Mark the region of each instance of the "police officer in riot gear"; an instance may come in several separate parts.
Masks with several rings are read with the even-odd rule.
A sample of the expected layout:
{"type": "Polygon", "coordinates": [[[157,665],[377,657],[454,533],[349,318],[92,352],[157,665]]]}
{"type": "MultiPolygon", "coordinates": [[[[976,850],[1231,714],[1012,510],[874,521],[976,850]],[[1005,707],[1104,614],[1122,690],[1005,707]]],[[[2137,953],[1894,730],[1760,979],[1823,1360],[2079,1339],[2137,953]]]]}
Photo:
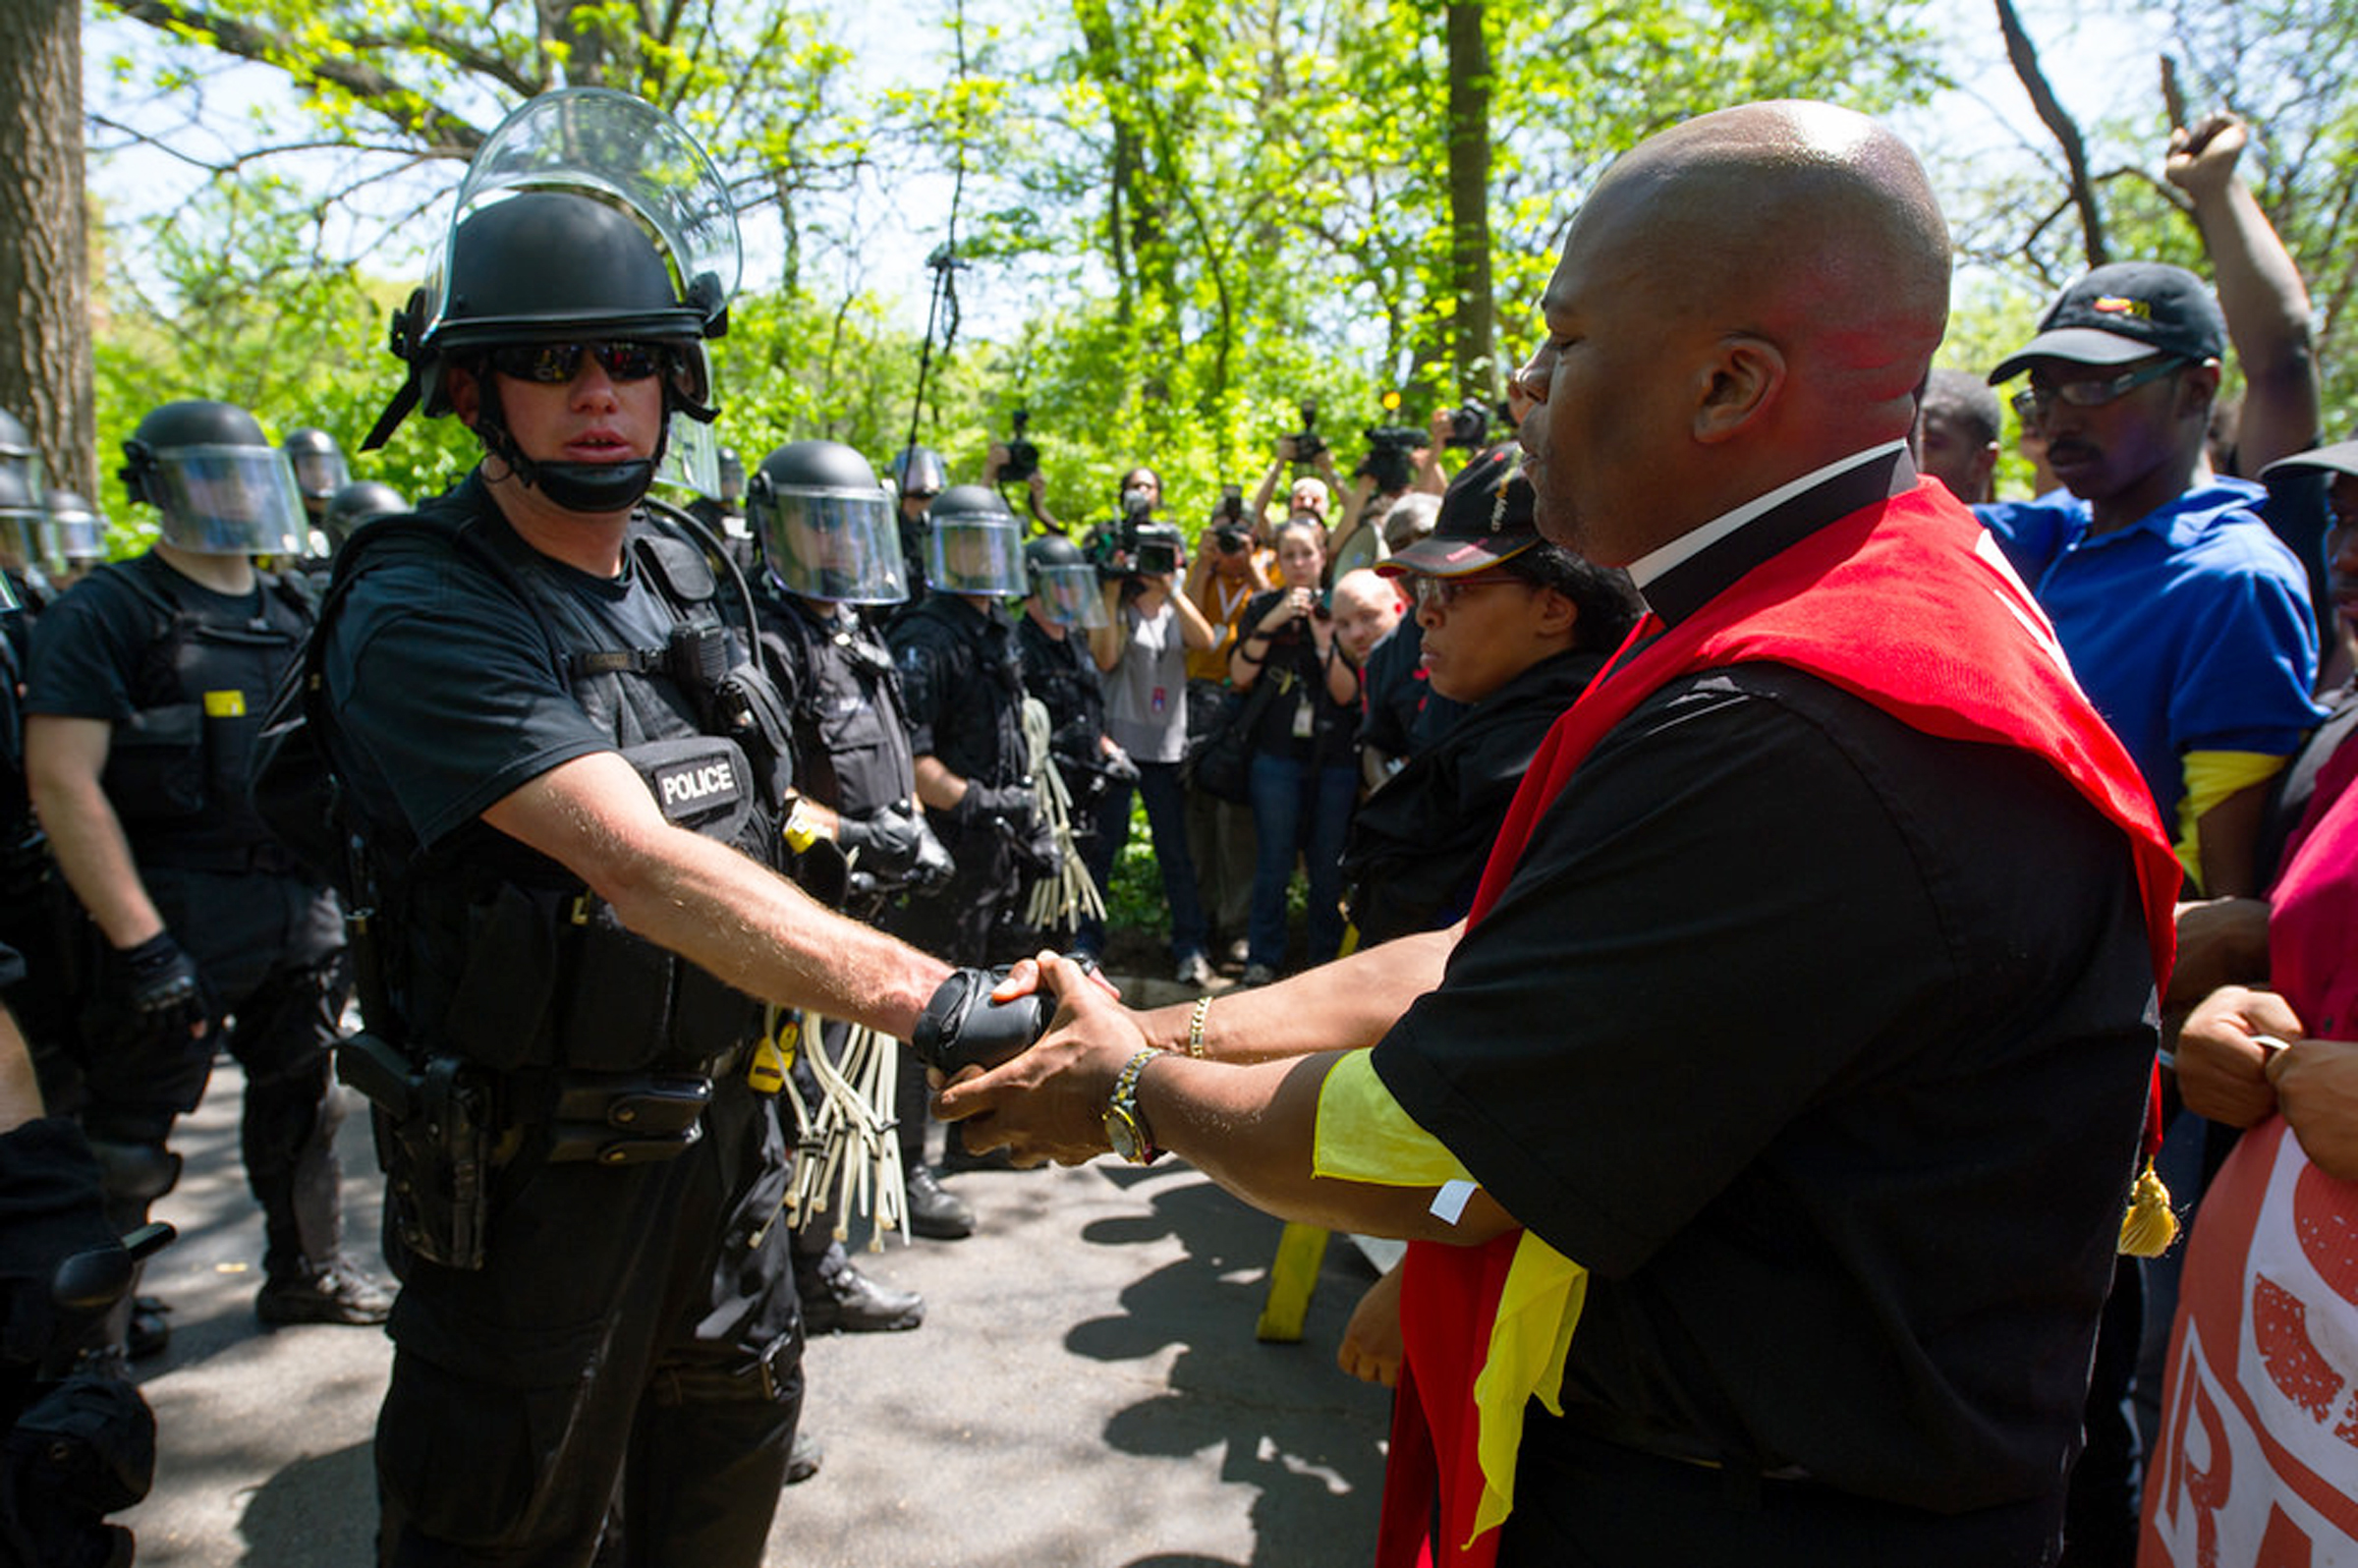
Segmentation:
{"type": "MultiPolygon", "coordinates": [[[[799,786],[808,806],[787,835],[796,876],[807,889],[863,919],[872,919],[896,892],[937,886],[953,868],[916,800],[912,757],[891,655],[855,607],[898,603],[906,594],[892,506],[864,458],[847,445],[815,440],[788,444],[765,457],[748,485],[748,515],[761,559],[755,593],[761,629],[791,717],[799,786]]],[[[824,1211],[809,1214],[797,1228],[794,1268],[809,1331],[914,1329],[924,1317],[922,1297],[875,1282],[852,1266],[833,1233],[834,1216],[824,1211]]],[[[807,1064],[797,1060],[797,1081],[808,1102],[816,1100],[807,1064]]],[[[840,1056],[846,1027],[830,1019],[826,1046],[840,1056]]]]}
{"type": "Polygon", "coordinates": [[[349,465],[341,448],[332,435],[320,428],[305,426],[289,431],[282,444],[295,474],[305,509],[313,527],[319,527],[326,507],[337,491],[352,481],[349,465]]]}
{"type": "Polygon", "coordinates": [[[106,519],[88,501],[77,492],[60,489],[46,490],[42,498],[49,539],[55,560],[54,578],[61,590],[106,558],[106,519]]]}
{"type": "Polygon", "coordinates": [[[599,1552],[647,1568],[753,1568],[760,1559],[799,1411],[801,1332],[780,1207],[788,1178],[760,1000],[910,1035],[946,966],[825,909],[773,869],[793,811],[783,701],[727,617],[735,588],[691,535],[639,507],[676,417],[710,421],[715,404],[702,342],[722,332],[739,257],[727,189],[686,133],[639,99],[574,88],[525,104],[479,149],[460,194],[436,290],[421,290],[395,330],[411,378],[375,431],[380,439],[413,405],[460,419],[485,452],[475,472],[414,516],[371,522],[340,557],[317,643],[324,691],[309,710],[357,821],[364,1036],[353,1070],[369,1081],[394,1197],[388,1247],[405,1283],[391,1328],[397,1354],[374,1443],[388,1564],[585,1563],[599,1552]]]}
{"type": "MultiPolygon", "coordinates": [[[[1100,671],[1087,638],[1071,635],[1107,624],[1107,609],[1097,570],[1069,537],[1047,533],[1029,540],[1024,547],[1029,591],[1016,632],[1025,689],[1046,708],[1050,723],[1050,755],[1072,799],[1071,819],[1083,863],[1100,893],[1109,880],[1115,836],[1099,819],[1104,810],[1128,811],[1129,787],[1137,778],[1136,767],[1107,734],[1105,699],[1100,671]]],[[[1085,916],[1071,945],[1091,959],[1102,955],[1102,921],[1085,916]]]]}
{"type": "Polygon", "coordinates": [[[14,599],[28,618],[49,604],[55,592],[49,573],[58,565],[39,494],[37,458],[28,431],[14,416],[0,409],[0,572],[5,574],[14,599]]]}
{"type": "Polygon", "coordinates": [[[403,514],[411,510],[408,502],[393,486],[377,481],[354,481],[339,487],[329,499],[320,516],[319,525],[325,535],[331,555],[344,547],[357,528],[373,518],[403,514]]]}
{"type": "Polygon", "coordinates": [[[176,1182],[180,1162],[166,1148],[172,1123],[200,1099],[223,1020],[235,1015],[225,1042],[247,1074],[242,1143],[250,1182],[264,1211],[267,1253],[255,1312],[266,1323],[384,1321],[388,1296],[343,1256],[335,1130],[342,1114],[329,1061],[349,988],[341,916],[331,892],[296,868],[247,801],[244,776],[262,712],[310,625],[305,597],[282,579],[254,570],[253,557],[297,552],[304,522],[291,469],[249,413],[225,403],[169,403],[145,416],[125,447],[129,496],[157,510],[161,538],[144,556],[92,572],[44,614],[34,634],[25,740],[30,792],[59,868],[89,919],[88,962],[78,973],[80,1115],[105,1175],[110,1217],[128,1232],[176,1182]]]}
{"type": "Polygon", "coordinates": [[[888,468],[897,501],[899,535],[911,603],[921,598],[926,589],[927,519],[933,501],[947,485],[947,468],[940,454],[931,448],[911,444],[894,455],[888,468]]]}
{"type": "MultiPolygon", "coordinates": [[[[1031,880],[1055,870],[1059,849],[1039,808],[1022,724],[1023,682],[1014,627],[1001,601],[1027,591],[1019,526],[996,492],[977,484],[943,489],[929,508],[926,539],[930,592],[891,624],[888,633],[908,708],[917,791],[931,825],[955,862],[956,871],[939,896],[906,900],[894,915],[894,929],[921,948],[963,966],[1006,962],[1034,951],[1020,915],[1031,880]]],[[[972,1228],[971,1208],[936,1185],[922,1160],[926,1115],[916,1063],[904,1058],[900,1130],[914,1227],[920,1234],[963,1235],[972,1228]]]]}

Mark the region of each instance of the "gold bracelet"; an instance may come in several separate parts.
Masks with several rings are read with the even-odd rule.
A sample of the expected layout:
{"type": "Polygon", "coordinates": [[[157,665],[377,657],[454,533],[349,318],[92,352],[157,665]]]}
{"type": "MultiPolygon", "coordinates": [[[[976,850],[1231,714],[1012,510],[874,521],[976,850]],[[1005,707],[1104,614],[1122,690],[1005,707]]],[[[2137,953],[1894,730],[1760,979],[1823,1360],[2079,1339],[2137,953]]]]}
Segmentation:
{"type": "Polygon", "coordinates": [[[1208,993],[1198,999],[1192,1008],[1186,1048],[1187,1055],[1200,1059],[1206,1057],[1205,1033],[1208,1010],[1213,997],[1208,993]]]}

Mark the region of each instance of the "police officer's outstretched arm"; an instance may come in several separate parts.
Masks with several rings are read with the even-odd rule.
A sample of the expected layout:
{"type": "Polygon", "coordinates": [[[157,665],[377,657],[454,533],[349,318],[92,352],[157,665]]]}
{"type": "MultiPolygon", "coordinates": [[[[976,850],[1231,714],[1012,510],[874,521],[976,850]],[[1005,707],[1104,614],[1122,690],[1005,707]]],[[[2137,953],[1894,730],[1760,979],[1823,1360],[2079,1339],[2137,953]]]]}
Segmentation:
{"type": "Polygon", "coordinates": [[[863,1024],[905,1039],[950,966],[823,907],[793,884],[735,850],[666,821],[638,772],[615,752],[576,757],[536,776],[485,810],[484,822],[564,865],[611,906],[626,926],[754,996],[863,1024]]]}

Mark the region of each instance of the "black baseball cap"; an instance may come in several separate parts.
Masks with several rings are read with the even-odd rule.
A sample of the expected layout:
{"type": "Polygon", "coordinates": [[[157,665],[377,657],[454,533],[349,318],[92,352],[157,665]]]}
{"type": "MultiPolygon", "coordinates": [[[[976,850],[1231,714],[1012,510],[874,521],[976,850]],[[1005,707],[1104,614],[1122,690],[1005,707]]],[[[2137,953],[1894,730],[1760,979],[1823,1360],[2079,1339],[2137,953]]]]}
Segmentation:
{"type": "Polygon", "coordinates": [[[2026,370],[2033,360],[2047,358],[2096,365],[2121,364],[2159,353],[2198,362],[2222,358],[2227,340],[2223,317],[2203,280],[2184,268],[2155,262],[2125,262],[2097,267],[2066,287],[2040,322],[2039,335],[1990,372],[1989,383],[1997,385],[2026,370]]]}
{"type": "Polygon", "coordinates": [[[1432,532],[1377,565],[1376,570],[1390,577],[1410,572],[1445,578],[1467,576],[1506,560],[1542,542],[1536,524],[1534,490],[1521,470],[1521,448],[1509,441],[1488,449],[1471,459],[1446,489],[1432,532]]]}
{"type": "Polygon", "coordinates": [[[2358,476],[2358,440],[2352,440],[2291,455],[2270,464],[2262,471],[2264,476],[2284,472],[2311,472],[2358,476]]]}

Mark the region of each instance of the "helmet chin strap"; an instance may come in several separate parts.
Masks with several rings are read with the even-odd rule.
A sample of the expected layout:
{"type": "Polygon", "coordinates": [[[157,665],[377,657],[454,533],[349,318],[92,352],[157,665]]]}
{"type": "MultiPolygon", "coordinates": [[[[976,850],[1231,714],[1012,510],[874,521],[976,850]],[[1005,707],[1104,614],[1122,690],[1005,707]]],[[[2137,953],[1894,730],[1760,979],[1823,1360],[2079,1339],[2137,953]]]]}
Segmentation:
{"type": "Polygon", "coordinates": [[[475,431],[486,454],[500,460],[526,487],[538,489],[554,504],[567,511],[595,514],[625,511],[636,505],[649,490],[668,442],[669,401],[666,397],[664,423],[653,456],[614,463],[539,462],[523,453],[506,427],[494,387],[487,376],[482,378],[482,393],[475,431]]]}

